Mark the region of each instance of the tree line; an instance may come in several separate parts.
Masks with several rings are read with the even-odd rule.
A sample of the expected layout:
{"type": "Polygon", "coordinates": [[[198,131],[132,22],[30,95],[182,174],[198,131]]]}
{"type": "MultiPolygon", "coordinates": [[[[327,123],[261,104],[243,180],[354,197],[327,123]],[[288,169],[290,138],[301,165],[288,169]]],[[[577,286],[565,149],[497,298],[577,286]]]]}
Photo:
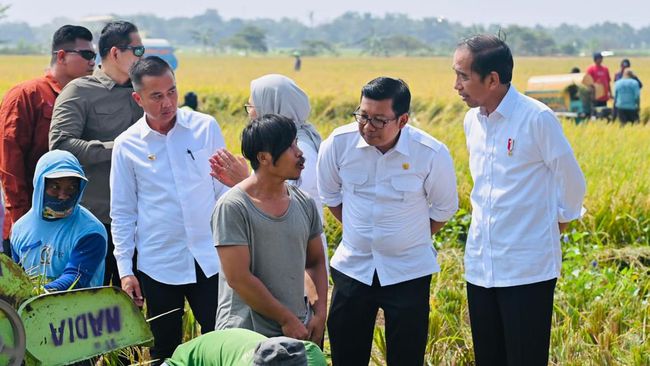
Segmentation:
{"type": "MultiPolygon", "coordinates": [[[[299,52],[304,55],[336,55],[346,50],[374,56],[404,55],[409,56],[448,55],[461,38],[483,32],[504,34],[514,53],[521,55],[580,55],[602,50],[615,50],[620,53],[639,54],[650,54],[650,25],[637,30],[628,24],[606,22],[584,27],[566,24],[554,27],[509,25],[478,25],[466,26],[443,18],[429,17],[414,19],[402,14],[387,14],[383,16],[376,16],[369,13],[347,12],[327,23],[311,26],[294,19],[264,19],[246,20],[237,18],[225,19],[215,10],[209,9],[202,14],[192,17],[161,18],[154,15],[111,15],[115,18],[127,19],[138,25],[142,33],[151,38],[166,38],[176,47],[193,49],[215,53],[236,53],[299,52]]],[[[4,52],[33,53],[47,49],[52,32],[63,24],[83,24],[98,33],[102,23],[57,18],[42,26],[31,26],[23,22],[13,22],[6,17],[0,23],[0,47],[4,52]]]]}

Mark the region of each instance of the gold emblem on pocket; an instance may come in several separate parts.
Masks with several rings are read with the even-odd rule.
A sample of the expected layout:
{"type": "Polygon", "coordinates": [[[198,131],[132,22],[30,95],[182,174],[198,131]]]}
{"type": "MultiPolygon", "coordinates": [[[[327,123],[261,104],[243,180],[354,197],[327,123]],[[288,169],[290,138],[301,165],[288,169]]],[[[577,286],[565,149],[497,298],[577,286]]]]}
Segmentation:
{"type": "Polygon", "coordinates": [[[150,154],[147,156],[148,160],[152,161],[156,160],[156,155],[154,154],[150,154]]]}
{"type": "Polygon", "coordinates": [[[402,167],[404,170],[408,170],[410,167],[409,163],[404,163],[403,162],[402,167]]]}

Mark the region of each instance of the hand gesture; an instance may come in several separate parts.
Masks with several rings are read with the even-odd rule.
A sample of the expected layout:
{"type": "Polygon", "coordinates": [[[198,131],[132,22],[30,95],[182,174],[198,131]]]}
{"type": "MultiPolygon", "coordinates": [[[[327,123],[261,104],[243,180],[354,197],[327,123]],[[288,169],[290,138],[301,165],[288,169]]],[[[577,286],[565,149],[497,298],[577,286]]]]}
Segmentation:
{"type": "Polygon", "coordinates": [[[227,150],[225,149],[220,149],[208,160],[210,161],[211,171],[210,175],[228,187],[232,187],[249,176],[249,169],[246,160],[241,156],[236,157],[227,150]]]}

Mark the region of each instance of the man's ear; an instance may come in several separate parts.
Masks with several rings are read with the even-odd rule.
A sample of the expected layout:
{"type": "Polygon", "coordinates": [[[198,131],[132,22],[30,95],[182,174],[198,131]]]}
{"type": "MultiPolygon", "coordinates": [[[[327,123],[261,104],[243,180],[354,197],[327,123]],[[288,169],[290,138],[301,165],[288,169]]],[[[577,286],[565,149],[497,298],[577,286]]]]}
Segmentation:
{"type": "Polygon", "coordinates": [[[136,91],[132,92],[132,97],[137,104],[141,107],[142,107],[142,99],[140,95],[136,92],[134,92],[136,91]]]}
{"type": "Polygon", "coordinates": [[[501,83],[500,82],[500,78],[499,74],[495,71],[492,71],[488,77],[490,78],[489,81],[490,88],[494,88],[498,87],[501,83]]]}
{"type": "Polygon", "coordinates": [[[257,159],[260,164],[260,166],[268,166],[273,164],[271,163],[273,163],[271,154],[267,152],[258,152],[257,157],[257,159]]]}
{"type": "Polygon", "coordinates": [[[65,64],[65,58],[66,52],[62,50],[58,50],[56,53],[56,63],[59,64],[65,64]]]}
{"type": "Polygon", "coordinates": [[[398,118],[398,125],[400,129],[404,127],[408,121],[409,119],[409,114],[408,112],[403,114],[398,118]]]}

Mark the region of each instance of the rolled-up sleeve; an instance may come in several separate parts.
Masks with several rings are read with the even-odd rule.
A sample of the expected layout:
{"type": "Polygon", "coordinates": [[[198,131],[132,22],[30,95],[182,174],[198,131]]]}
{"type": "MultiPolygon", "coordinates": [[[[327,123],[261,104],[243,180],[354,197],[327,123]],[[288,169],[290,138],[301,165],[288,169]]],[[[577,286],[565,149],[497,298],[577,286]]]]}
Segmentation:
{"type": "Polygon", "coordinates": [[[436,152],[436,156],[431,162],[430,173],[425,180],[424,185],[429,205],[429,218],[438,222],[445,222],[452,218],[458,209],[458,198],[456,178],[453,161],[447,147],[443,147],[436,152]]]}
{"type": "Polygon", "coordinates": [[[558,218],[559,222],[564,223],[579,219],[586,211],[582,205],[586,191],[586,181],[569,143],[563,133],[562,128],[559,122],[551,112],[543,112],[540,116],[540,122],[537,130],[539,147],[546,165],[552,172],[557,188],[557,196],[558,218]]]}
{"type": "Polygon", "coordinates": [[[67,150],[76,156],[82,165],[87,166],[104,162],[110,161],[111,157],[111,147],[112,143],[105,143],[98,140],[93,140],[87,141],[81,138],[83,134],[88,115],[88,103],[86,98],[81,97],[83,90],[73,84],[69,84],[61,93],[57,99],[54,108],[51,123],[49,137],[49,146],[51,150],[56,149],[67,150]]]}
{"type": "Polygon", "coordinates": [[[137,225],[137,208],[136,179],[134,170],[127,157],[127,151],[124,151],[118,139],[113,150],[110,178],[111,199],[110,202],[110,215],[112,220],[111,229],[112,237],[114,245],[114,255],[116,260],[120,278],[133,274],[132,261],[135,248],[135,237],[137,225]]]}
{"type": "Polygon", "coordinates": [[[337,161],[337,154],[334,143],[334,140],[331,136],[322,143],[319,150],[317,168],[317,186],[322,203],[330,207],[334,207],[339,206],[342,202],[342,191],[341,193],[342,182],[339,173],[339,167],[337,161]]]}

